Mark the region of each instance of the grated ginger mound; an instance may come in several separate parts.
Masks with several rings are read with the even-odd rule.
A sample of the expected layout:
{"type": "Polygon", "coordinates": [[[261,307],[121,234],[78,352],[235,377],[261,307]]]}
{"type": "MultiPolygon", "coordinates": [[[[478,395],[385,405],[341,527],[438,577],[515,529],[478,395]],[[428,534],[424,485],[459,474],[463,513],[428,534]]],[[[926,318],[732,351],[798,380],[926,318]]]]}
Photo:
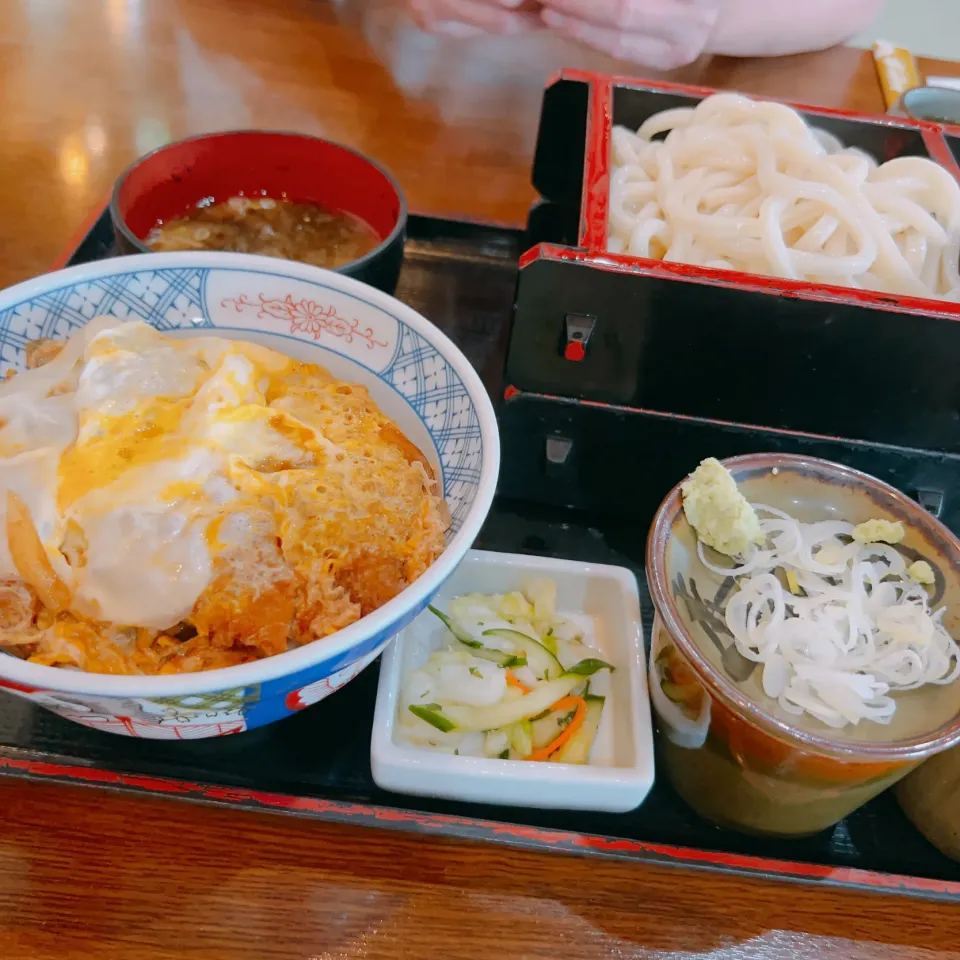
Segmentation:
{"type": "Polygon", "coordinates": [[[936,583],[936,576],[933,568],[927,561],[919,560],[911,564],[907,569],[907,574],[911,580],[922,585],[931,586],[936,583]]]}
{"type": "MultiPolygon", "coordinates": [[[[341,382],[318,366],[290,361],[288,368],[272,377],[263,394],[269,423],[303,452],[292,460],[234,463],[230,479],[239,496],[208,530],[214,574],[189,615],[173,628],[164,631],[92,621],[70,611],[48,611],[28,584],[13,581],[0,583],[0,648],[37,663],[109,674],[168,674],[199,671],[247,663],[325,638],[385,604],[421,576],[442,552],[449,518],[427,459],[379,409],[363,386],[341,382]],[[231,522],[245,535],[230,538],[231,522]],[[296,424],[312,427],[306,437],[296,424]]],[[[69,560],[82,564],[83,543],[60,547],[69,560]]]]}
{"type": "Polygon", "coordinates": [[[743,555],[750,545],[762,542],[763,536],[756,512],[739,491],[731,474],[714,457],[703,461],[681,487],[685,515],[701,541],[724,555],[735,557],[743,555]]]}
{"type": "Polygon", "coordinates": [[[872,519],[859,524],[855,527],[852,535],[854,540],[862,544],[879,543],[898,544],[905,538],[905,530],[903,524],[899,521],[891,521],[883,519],[872,519]]]}

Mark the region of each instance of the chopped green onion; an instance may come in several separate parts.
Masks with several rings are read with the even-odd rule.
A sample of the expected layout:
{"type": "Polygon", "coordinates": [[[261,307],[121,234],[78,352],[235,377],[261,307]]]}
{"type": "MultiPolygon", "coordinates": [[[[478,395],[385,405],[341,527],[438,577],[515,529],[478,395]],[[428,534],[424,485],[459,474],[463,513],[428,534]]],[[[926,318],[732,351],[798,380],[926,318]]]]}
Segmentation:
{"type": "Polygon", "coordinates": [[[582,661],[566,670],[566,674],[572,674],[585,677],[589,677],[604,669],[608,669],[612,672],[616,669],[612,665],[599,659],[590,658],[582,661]]]}
{"type": "Polygon", "coordinates": [[[439,704],[431,704],[427,705],[409,705],[409,711],[416,716],[442,732],[450,732],[454,730],[456,726],[450,719],[443,715],[442,710],[439,704]]]}

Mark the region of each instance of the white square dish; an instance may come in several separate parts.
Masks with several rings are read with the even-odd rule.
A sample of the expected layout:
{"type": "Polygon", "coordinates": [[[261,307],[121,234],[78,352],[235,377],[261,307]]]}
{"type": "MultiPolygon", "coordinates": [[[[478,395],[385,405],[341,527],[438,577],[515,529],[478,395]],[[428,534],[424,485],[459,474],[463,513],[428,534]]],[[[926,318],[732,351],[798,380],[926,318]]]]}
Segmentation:
{"type": "Polygon", "coordinates": [[[371,762],[374,780],[381,788],[401,793],[503,805],[619,812],[631,811],[643,802],[654,781],[653,741],[638,591],[634,575],[626,568],[539,557],[470,550],[432,602],[441,611],[457,596],[473,592],[487,594],[511,592],[531,577],[548,577],[557,583],[559,612],[587,614],[594,620],[597,644],[604,659],[615,665],[608,704],[597,741],[602,757],[595,748],[589,766],[453,756],[406,743],[395,736],[401,687],[406,677],[446,643],[447,630],[429,610],[420,616],[387,648],[382,661],[371,745],[371,762]]]}

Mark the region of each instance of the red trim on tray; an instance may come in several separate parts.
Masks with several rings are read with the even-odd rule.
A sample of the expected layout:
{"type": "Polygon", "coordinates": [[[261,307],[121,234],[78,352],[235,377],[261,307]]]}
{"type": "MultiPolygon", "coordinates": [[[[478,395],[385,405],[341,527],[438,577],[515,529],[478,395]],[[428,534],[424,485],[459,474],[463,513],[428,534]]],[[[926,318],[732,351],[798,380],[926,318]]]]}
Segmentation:
{"type": "Polygon", "coordinates": [[[504,399],[509,400],[516,396],[520,394],[521,392],[517,387],[512,385],[508,385],[504,391],[504,399]]]}
{"type": "Polygon", "coordinates": [[[520,261],[521,269],[537,259],[548,259],[578,262],[601,270],[701,283],[805,300],[812,300],[887,309],[902,313],[919,314],[951,320],[960,320],[960,303],[852,289],[843,287],[721,270],[687,264],[639,258],[604,252],[579,249],[552,244],[541,244],[524,254],[520,261]]]}
{"type": "Polygon", "coordinates": [[[952,151],[946,141],[943,131],[924,129],[922,133],[925,147],[931,158],[944,167],[956,178],[960,180],[960,166],[954,156],[952,151]]]}
{"type": "MultiPolygon", "coordinates": [[[[708,283],[805,299],[824,300],[960,319],[960,305],[926,298],[893,295],[800,281],[794,281],[683,264],[665,264],[660,261],[606,253],[609,194],[609,148],[612,125],[613,89],[621,87],[703,97],[719,92],[715,88],[569,69],[561,71],[558,78],[590,84],[591,94],[587,136],[579,250],[544,244],[539,251],[528,251],[520,259],[521,268],[542,256],[581,261],[602,268],[708,283]],[[613,264],[595,262],[597,256],[613,264]]],[[[946,125],[906,118],[866,114],[851,110],[823,107],[777,98],[762,98],[814,115],[836,117],[894,128],[919,131],[930,156],[960,180],[960,169],[943,135],[956,129],[946,125]]]]}
{"type": "MultiPolygon", "coordinates": [[[[803,102],[753,94],[746,91],[739,91],[745,96],[767,102],[784,104],[805,113],[863,121],[884,126],[914,129],[919,131],[944,129],[952,133],[957,126],[882,114],[872,114],[841,108],[818,106],[803,102]]],[[[561,70],[559,78],[588,83],[604,80],[611,86],[703,97],[722,92],[732,92],[723,89],[622,75],[610,75],[575,69],[561,70]]]]}
{"type": "Polygon", "coordinates": [[[604,74],[592,71],[571,68],[561,70],[558,79],[571,80],[584,83],[593,83],[600,79],[606,81],[612,86],[620,86],[673,93],[687,94],[693,96],[707,96],[717,92],[717,88],[657,80],[641,77],[631,77],[613,74],[604,74]]]}
{"type": "Polygon", "coordinates": [[[133,789],[176,796],[191,796],[213,802],[243,805],[254,803],[265,808],[346,819],[373,820],[386,824],[412,824],[425,829],[467,828],[488,833],[495,838],[563,850],[625,856],[690,867],[711,867],[737,873],[769,875],[782,880],[821,881],[836,885],[960,900],[960,883],[847,868],[712,851],[625,839],[616,839],[485,820],[426,813],[200,783],[51,762],[0,756],[0,774],[51,778],[115,788],[133,789]]]}
{"type": "Polygon", "coordinates": [[[572,249],[564,247],[554,247],[554,245],[543,244],[539,244],[521,253],[518,264],[521,270],[532,263],[541,258],[543,251],[547,248],[552,249],[572,249]]]}
{"type": "Polygon", "coordinates": [[[825,880],[844,885],[868,886],[880,890],[930,892],[960,894],[960,883],[900,875],[879,873],[853,868],[834,867],[826,865],[774,860],[767,858],[702,850],[635,841],[618,840],[589,836],[579,836],[576,845],[607,852],[632,850],[641,847],[646,851],[672,859],[682,859],[685,864],[705,863],[745,872],[774,872],[811,880],[825,880]]]}
{"type": "Polygon", "coordinates": [[[562,80],[568,78],[571,72],[562,68],[556,70],[549,75],[544,85],[544,89],[548,90],[562,80]]]}
{"type": "Polygon", "coordinates": [[[72,235],[66,246],[62,250],[48,268],[48,272],[50,272],[64,268],[100,219],[108,207],[112,191],[107,193],[99,204],[95,206],[72,235]]]}
{"type": "Polygon", "coordinates": [[[586,138],[586,150],[583,185],[582,212],[580,228],[580,246],[588,249],[605,250],[607,245],[607,227],[609,196],[610,141],[612,128],[612,84],[606,77],[596,76],[591,83],[586,138]]]}

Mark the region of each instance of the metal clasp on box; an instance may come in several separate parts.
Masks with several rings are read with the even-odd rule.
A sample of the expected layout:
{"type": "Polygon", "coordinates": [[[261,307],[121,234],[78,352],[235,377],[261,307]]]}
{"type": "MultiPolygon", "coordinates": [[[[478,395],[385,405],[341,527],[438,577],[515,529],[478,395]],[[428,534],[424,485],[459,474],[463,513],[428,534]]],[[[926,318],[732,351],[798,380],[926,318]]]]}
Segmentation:
{"type": "Polygon", "coordinates": [[[570,361],[579,362],[585,358],[587,347],[596,325],[596,318],[588,315],[568,314],[565,318],[564,340],[562,348],[564,358],[570,361]]]}
{"type": "Polygon", "coordinates": [[[921,488],[916,491],[916,498],[922,507],[932,514],[936,518],[940,518],[943,509],[944,497],[943,491],[934,490],[927,488],[921,488]]]}
{"type": "Polygon", "coordinates": [[[546,436],[545,453],[545,470],[547,477],[558,478],[563,475],[570,459],[573,446],[573,440],[559,435],[546,436]]]}

